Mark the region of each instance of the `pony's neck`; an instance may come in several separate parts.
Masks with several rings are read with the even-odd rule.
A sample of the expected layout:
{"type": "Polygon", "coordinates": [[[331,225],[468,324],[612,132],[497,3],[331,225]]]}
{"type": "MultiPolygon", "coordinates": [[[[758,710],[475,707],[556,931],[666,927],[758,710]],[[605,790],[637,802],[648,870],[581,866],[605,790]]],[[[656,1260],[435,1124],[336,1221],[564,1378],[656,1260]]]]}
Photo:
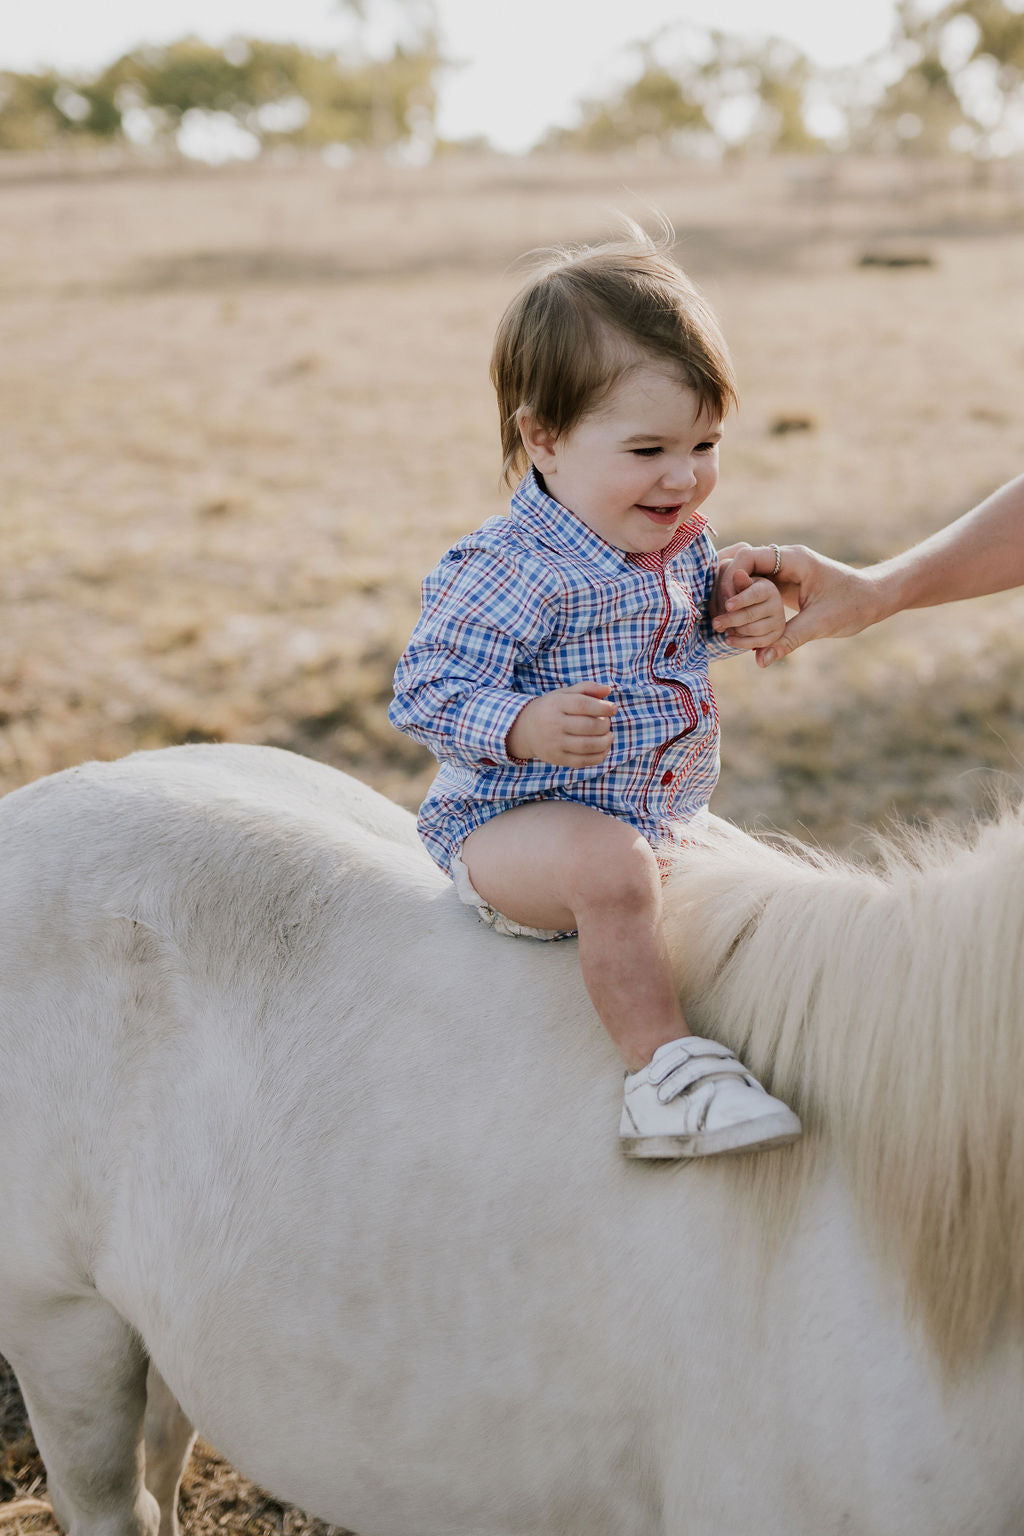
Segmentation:
{"type": "MultiPolygon", "coordinates": [[[[691,1025],[731,1044],[756,1074],[800,1113],[810,1136],[828,1143],[882,1259],[899,1268],[909,1301],[948,1366],[977,1354],[1002,1315],[1024,1334],[1024,1122],[1017,1103],[1024,1080],[1024,943],[1024,818],[1010,813],[969,840],[911,834],[885,849],[879,873],[822,857],[784,853],[716,822],[706,846],[681,853],[666,888],[666,927],[691,1025]]],[[[760,1177],[784,1182],[791,1177],[781,1154],[760,1177]]]]}

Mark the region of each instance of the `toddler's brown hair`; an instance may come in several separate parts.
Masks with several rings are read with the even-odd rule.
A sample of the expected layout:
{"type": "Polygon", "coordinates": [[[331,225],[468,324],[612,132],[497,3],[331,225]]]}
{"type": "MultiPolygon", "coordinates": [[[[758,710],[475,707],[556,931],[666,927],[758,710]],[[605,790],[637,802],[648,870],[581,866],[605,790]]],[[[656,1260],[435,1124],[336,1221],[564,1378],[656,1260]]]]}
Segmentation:
{"type": "Polygon", "coordinates": [[[498,397],[505,481],[513,484],[530,464],[518,429],[522,411],[559,437],[595,408],[624,374],[641,362],[654,360],[668,364],[697,393],[700,408],[721,420],[738,400],[729,352],[713,312],[670,254],[675,235],[666,221],[657,240],[628,220],[629,238],[594,246],[564,247],[548,253],[504,311],[496,333],[489,374],[498,397]]]}

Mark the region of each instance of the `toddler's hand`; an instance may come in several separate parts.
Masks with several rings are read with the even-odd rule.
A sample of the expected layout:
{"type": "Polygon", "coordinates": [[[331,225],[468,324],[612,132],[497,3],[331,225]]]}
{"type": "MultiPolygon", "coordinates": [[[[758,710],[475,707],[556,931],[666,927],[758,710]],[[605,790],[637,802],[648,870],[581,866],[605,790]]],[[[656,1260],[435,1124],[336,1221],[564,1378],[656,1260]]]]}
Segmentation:
{"type": "Polygon", "coordinates": [[[752,577],[738,566],[730,574],[735,593],[726,600],[725,611],[715,615],[711,623],[716,633],[725,633],[728,642],[734,649],[758,651],[771,645],[783,635],[786,622],[782,597],[774,583],[766,577],[752,577]]]}
{"type": "Polygon", "coordinates": [[[506,738],[506,748],[511,756],[524,759],[538,759],[553,765],[577,768],[599,764],[607,757],[612,745],[611,720],[619,706],[607,700],[612,690],[610,685],[594,682],[585,682],[534,697],[521,711],[506,738]]]}

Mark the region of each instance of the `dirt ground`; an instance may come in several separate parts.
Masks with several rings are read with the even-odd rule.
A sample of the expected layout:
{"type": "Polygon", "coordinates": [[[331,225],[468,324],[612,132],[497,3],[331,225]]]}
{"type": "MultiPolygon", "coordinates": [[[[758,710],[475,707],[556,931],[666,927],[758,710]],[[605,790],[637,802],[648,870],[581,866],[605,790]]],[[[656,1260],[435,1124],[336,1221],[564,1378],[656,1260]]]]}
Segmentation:
{"type": "MultiPolygon", "coordinates": [[[[493,325],[517,280],[517,258],[532,247],[611,233],[618,211],[643,219],[660,208],[676,225],[679,256],[718,310],[736,360],[743,404],[722,445],[722,482],[708,510],[722,540],[801,540],[856,564],[884,557],[947,521],[1024,468],[1024,164],[979,171],[961,163],[801,162],[710,164],[452,157],[420,171],[360,161],[338,171],[312,159],[215,170],[0,162],[0,573],[5,635],[0,652],[0,790],[82,760],[191,740],[243,740],[289,747],[343,767],[414,808],[431,773],[426,754],[390,731],[385,715],[394,663],[415,617],[419,579],[452,539],[505,506],[487,364],[493,325]]],[[[1024,747],[1024,590],[953,609],[905,615],[855,640],[813,646],[764,674],[746,657],[715,668],[723,725],[723,776],[712,809],[741,823],[862,850],[888,820],[972,816],[1019,788],[1024,747]]],[[[324,1528],[251,1489],[209,1452],[195,1460],[185,1494],[191,1531],[322,1532],[324,1528]]],[[[44,1484],[11,1378],[0,1377],[0,1506],[41,1496],[44,1484]]],[[[22,1503],[0,1521],[27,1533],[55,1528],[22,1503]]]]}

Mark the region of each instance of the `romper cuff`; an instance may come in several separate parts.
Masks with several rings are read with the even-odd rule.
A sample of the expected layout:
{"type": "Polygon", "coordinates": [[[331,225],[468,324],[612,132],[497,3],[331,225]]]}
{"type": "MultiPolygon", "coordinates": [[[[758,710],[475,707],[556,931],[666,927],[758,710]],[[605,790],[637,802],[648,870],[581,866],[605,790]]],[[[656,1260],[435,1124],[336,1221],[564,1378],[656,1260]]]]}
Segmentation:
{"type": "Polygon", "coordinates": [[[748,654],[730,646],[727,642],[726,635],[716,632],[712,627],[709,619],[705,619],[703,627],[706,653],[709,661],[748,654]]]}
{"type": "Polygon", "coordinates": [[[535,695],[487,688],[472,695],[463,708],[455,725],[454,738],[454,755],[469,767],[486,769],[499,766],[520,765],[528,760],[515,757],[507,750],[506,739],[520,713],[535,695]]]}

